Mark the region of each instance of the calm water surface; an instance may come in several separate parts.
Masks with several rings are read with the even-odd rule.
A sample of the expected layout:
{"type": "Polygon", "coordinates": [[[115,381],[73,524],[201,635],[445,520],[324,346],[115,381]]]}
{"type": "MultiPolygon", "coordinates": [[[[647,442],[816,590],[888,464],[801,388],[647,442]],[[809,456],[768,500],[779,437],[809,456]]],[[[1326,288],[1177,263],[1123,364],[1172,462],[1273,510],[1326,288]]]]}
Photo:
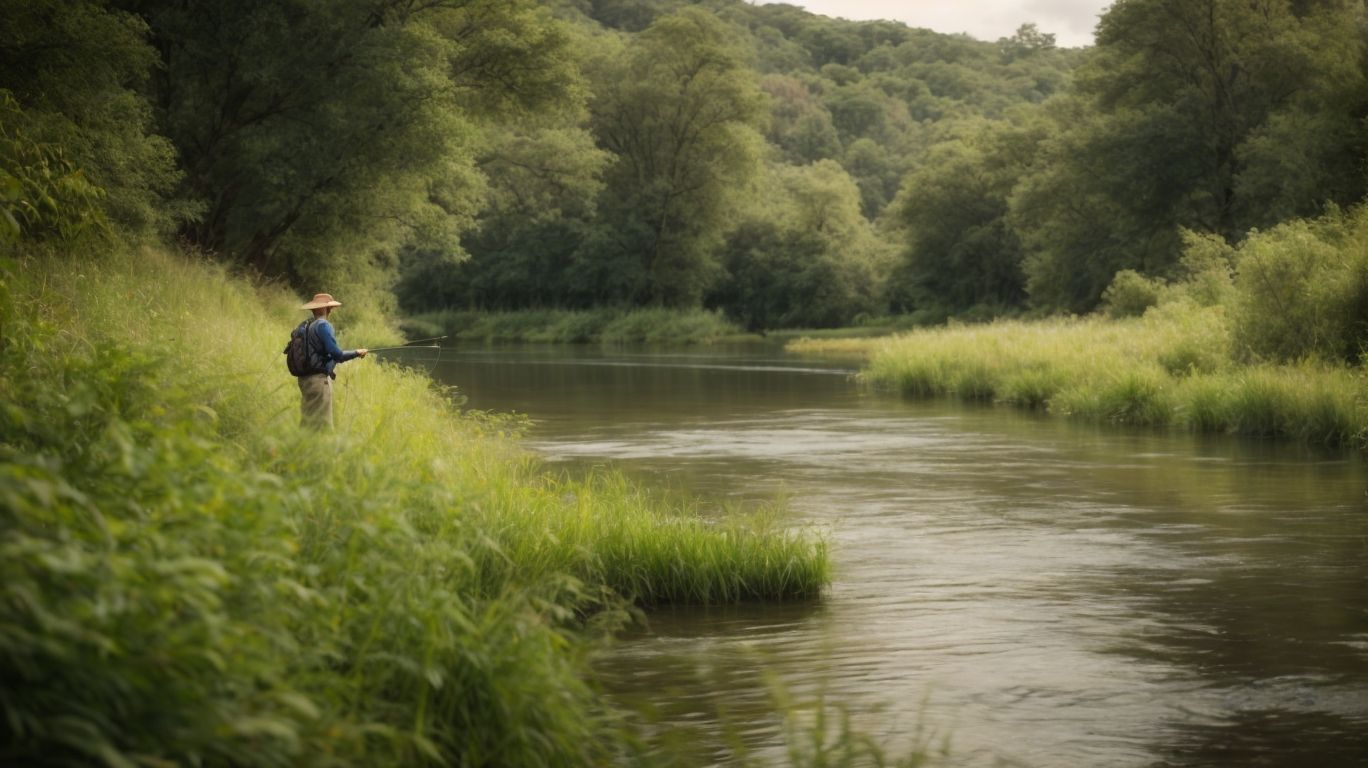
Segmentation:
{"type": "Polygon", "coordinates": [[[769,703],[765,669],[800,697],[820,690],[852,711],[857,725],[896,752],[913,744],[918,727],[949,748],[948,764],[970,766],[1368,766],[1368,469],[1359,457],[1261,443],[1086,427],[1000,408],[917,402],[866,391],[850,378],[850,364],[807,360],[764,348],[668,353],[524,348],[446,350],[436,374],[463,390],[473,408],[525,413],[536,422],[527,442],[552,464],[617,466],[647,482],[685,489],[707,500],[785,500],[795,522],[829,530],[837,575],[821,603],[652,613],[649,627],[629,633],[601,666],[610,687],[624,702],[655,707],[666,730],[688,734],[704,762],[727,763],[722,722],[759,754],[781,756],[782,731],[769,703]]]}

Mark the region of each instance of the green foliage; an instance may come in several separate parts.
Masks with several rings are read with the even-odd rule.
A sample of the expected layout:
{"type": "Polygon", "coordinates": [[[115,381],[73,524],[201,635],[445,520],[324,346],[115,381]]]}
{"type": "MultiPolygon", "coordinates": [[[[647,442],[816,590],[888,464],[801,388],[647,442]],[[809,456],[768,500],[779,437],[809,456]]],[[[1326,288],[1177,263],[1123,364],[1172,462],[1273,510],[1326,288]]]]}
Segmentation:
{"type": "Polygon", "coordinates": [[[419,336],[418,329],[432,329],[428,336],[444,334],[467,340],[574,343],[602,342],[613,343],[665,342],[687,344],[708,343],[736,333],[738,329],[714,312],[702,310],[671,310],[662,308],[627,310],[605,308],[593,310],[530,310],[493,312],[448,310],[420,315],[412,319],[414,337],[419,336]]]}
{"type": "Polygon", "coordinates": [[[1253,228],[1270,226],[1288,217],[1314,215],[1328,202],[1349,205],[1365,193],[1364,175],[1351,169],[1362,155],[1365,133],[1358,119],[1368,93],[1362,62],[1361,9],[1352,3],[1293,4],[1284,0],[1201,0],[1134,0],[1113,5],[1101,20],[1096,49],[1075,77],[1073,96],[1053,108],[1060,135],[1044,147],[1040,174],[1022,183],[1012,199],[1013,220],[1028,250],[1026,268],[1032,301],[1039,306],[1072,311],[1090,310],[1115,272],[1128,268],[1156,278],[1173,276],[1184,229],[1213,233],[1234,244],[1253,228]]]}
{"type": "Polygon", "coordinates": [[[1101,296],[1103,311],[1109,316],[1115,318],[1141,316],[1149,309],[1159,304],[1165,286],[1161,282],[1144,276],[1133,270],[1121,270],[1101,296]]]}
{"type": "Polygon", "coordinates": [[[485,199],[485,180],[474,164],[482,126],[512,118],[523,119],[574,106],[580,95],[563,28],[529,0],[421,4],[351,0],[320,6],[306,2],[241,2],[191,8],[160,0],[131,0],[126,4],[145,16],[165,60],[154,94],[162,129],[176,144],[187,172],[180,194],[205,206],[204,215],[181,233],[190,242],[310,291],[333,279],[384,287],[403,244],[453,251],[485,199]]]}
{"type": "Polygon", "coordinates": [[[893,210],[907,246],[890,285],[892,309],[908,312],[922,310],[948,315],[981,303],[1009,307],[1025,304],[1025,281],[1021,267],[1024,248],[1007,220],[1009,195],[1020,180],[1032,170],[1037,144],[1043,140],[1048,128],[1040,121],[1021,114],[1016,123],[975,121],[955,126],[964,135],[938,143],[918,169],[909,175],[893,210]]]}
{"type": "Polygon", "coordinates": [[[721,243],[729,211],[758,169],[763,96],[743,66],[743,53],[729,29],[712,14],[695,7],[659,19],[615,56],[594,62],[592,124],[601,144],[616,156],[608,174],[599,232],[582,247],[578,257],[580,277],[606,291],[595,299],[695,307],[717,274],[716,246],[721,243]]]}
{"type": "MultiPolygon", "coordinates": [[[[701,6],[679,0],[566,1],[554,4],[559,17],[575,22],[570,49],[588,74],[592,115],[588,134],[561,127],[558,137],[515,129],[530,140],[510,156],[498,135],[482,153],[480,169],[488,179],[488,206],[454,246],[406,249],[401,259],[400,304],[410,313],[454,307],[505,309],[618,305],[720,306],[752,327],[839,324],[860,313],[884,312],[891,235],[866,226],[856,246],[838,254],[789,213],[792,184],[782,178],[830,173],[830,161],[838,162],[858,190],[858,211],[872,225],[897,197],[906,170],[923,164],[928,150],[955,132],[928,127],[941,118],[1001,117],[1060,90],[1078,55],[1051,47],[1048,34],[1024,27],[1009,55],[998,45],[951,37],[888,22],[857,23],[821,17],[791,7],[724,1],[701,6]],[[591,134],[600,152],[597,160],[582,138],[591,134]],[[767,149],[770,173],[756,174],[767,149]]],[[[959,314],[974,306],[1012,309],[1023,300],[1018,249],[995,250],[1014,236],[991,221],[969,236],[974,261],[991,262],[991,274],[931,312],[959,314]]],[[[1014,170],[994,172],[992,217],[999,218],[1014,170]]],[[[1004,138],[1000,162],[1018,165],[1024,157],[1004,138]]]]}
{"type": "Polygon", "coordinates": [[[870,361],[862,375],[871,382],[917,397],[948,396],[970,400],[989,400],[1089,421],[1296,440],[1305,443],[1363,448],[1368,445],[1368,410],[1364,409],[1360,373],[1341,364],[1307,361],[1286,364],[1244,363],[1234,357],[1232,322],[1221,307],[1204,307],[1184,299],[1163,303],[1140,318],[998,322],[990,325],[924,329],[882,340],[803,341],[789,346],[808,353],[863,354],[870,361]]]}
{"type": "Polygon", "coordinates": [[[1023,59],[1055,48],[1055,34],[1041,32],[1035,23],[1027,23],[1021,25],[1011,37],[1000,38],[997,43],[1005,60],[1012,61],[1023,59]]]}
{"type": "Polygon", "coordinates": [[[1181,280],[1175,287],[1182,295],[1202,306],[1226,305],[1232,302],[1234,287],[1234,268],[1235,250],[1220,237],[1200,234],[1186,230],[1182,232],[1184,248],[1179,264],[1181,280]]]}
{"type": "Polygon", "coordinates": [[[223,451],[213,440],[214,416],[179,381],[165,377],[165,362],[117,348],[72,355],[55,335],[22,315],[0,319],[0,377],[5,395],[0,415],[0,488],[4,614],[0,619],[5,755],[20,762],[134,765],[142,754],[177,762],[281,764],[321,735],[315,702],[285,680],[283,657],[297,650],[286,617],[303,608],[300,568],[289,559],[289,531],[278,511],[289,504],[290,491],[277,479],[246,470],[232,451],[223,451]]]}
{"type": "Polygon", "coordinates": [[[618,625],[630,604],[806,597],[817,594],[829,578],[824,544],[771,518],[704,522],[693,509],[651,500],[616,477],[575,480],[547,476],[503,436],[517,426],[499,418],[458,414],[424,376],[362,360],[339,372],[336,434],[320,436],[296,428],[297,398],[277,359],[262,359],[295,314],[298,298],[231,279],[224,270],[146,250],[85,265],[57,257],[0,275],[0,674],[0,753],[23,764],[390,765],[429,762],[477,765],[602,765],[623,759],[628,736],[590,683],[587,663],[602,630],[618,625]],[[203,322],[203,305],[219,311],[214,323],[203,322]]]}
{"type": "Polygon", "coordinates": [[[108,226],[102,203],[106,196],[104,190],[90,183],[82,171],[70,161],[60,147],[40,144],[27,137],[18,126],[24,123],[24,113],[8,92],[0,90],[0,242],[16,240],[20,238],[41,239],[52,237],[69,240],[91,230],[102,231],[108,226]]]}
{"type": "Polygon", "coordinates": [[[876,310],[878,285],[883,282],[883,255],[874,233],[860,212],[860,193],[853,180],[836,161],[826,160],[804,167],[778,166],[764,176],[761,201],[754,204],[724,246],[724,266],[727,277],[707,301],[719,308],[751,330],[791,327],[826,328],[849,324],[856,316],[876,310]]]}
{"type": "Polygon", "coordinates": [[[1057,126],[1056,132],[1042,143],[1034,167],[1039,171],[1025,177],[1011,193],[1009,221],[1021,240],[1025,254],[1022,264],[1031,305],[1056,311],[1087,312],[1096,307],[1101,295],[1119,271],[1131,268],[1146,275],[1162,275],[1170,269],[1180,248],[1177,225],[1163,213],[1175,206],[1170,190],[1173,179],[1156,179],[1140,184],[1130,177],[1132,167],[1139,165],[1164,173],[1181,174],[1181,160],[1172,154],[1179,145],[1170,133],[1175,127],[1168,115],[1132,113],[1114,120],[1098,115],[1088,103],[1075,97],[1065,97],[1046,106],[1047,113],[1057,126]]]}
{"type": "Polygon", "coordinates": [[[580,282],[572,268],[574,255],[587,235],[595,217],[597,196],[602,190],[601,174],[609,154],[595,148],[592,137],[581,128],[547,128],[527,130],[509,126],[493,137],[479,164],[490,180],[488,205],[477,219],[474,229],[462,236],[462,249],[471,256],[463,261],[456,252],[441,249],[409,248],[401,256],[401,278],[395,289],[401,308],[412,313],[438,308],[476,306],[495,309],[582,303],[573,288],[580,282]]]}
{"type": "Polygon", "coordinates": [[[15,204],[13,190],[6,192],[11,215],[26,221],[25,230],[68,235],[103,218],[137,234],[164,232],[191,212],[186,206],[170,204],[166,198],[178,178],[172,145],[164,138],[153,135],[151,108],[142,95],[156,58],[143,21],[100,3],[77,0],[4,0],[0,5],[7,32],[0,48],[0,173],[20,183],[24,203],[15,204]]]}
{"type": "Polygon", "coordinates": [[[1348,214],[1333,214],[1314,222],[1302,221],[1287,222],[1265,233],[1255,233],[1236,250],[1235,338],[1242,355],[1258,359],[1288,361],[1310,356],[1357,363],[1368,343],[1368,211],[1361,207],[1348,214]]]}
{"type": "Polygon", "coordinates": [[[770,74],[761,77],[760,86],[770,98],[771,116],[766,133],[766,140],[781,151],[786,162],[798,165],[839,156],[842,147],[829,110],[822,102],[819,95],[807,81],[791,75],[770,74]]]}

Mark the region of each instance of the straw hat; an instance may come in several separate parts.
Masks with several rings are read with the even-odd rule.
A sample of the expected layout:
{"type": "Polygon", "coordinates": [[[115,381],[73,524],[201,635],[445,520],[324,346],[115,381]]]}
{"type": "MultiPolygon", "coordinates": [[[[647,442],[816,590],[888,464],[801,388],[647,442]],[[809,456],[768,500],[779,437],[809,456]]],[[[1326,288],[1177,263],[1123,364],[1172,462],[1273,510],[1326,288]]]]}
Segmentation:
{"type": "Polygon", "coordinates": [[[321,308],[336,307],[341,306],[341,302],[336,301],[329,293],[317,293],[311,301],[302,305],[301,309],[311,310],[321,308]]]}

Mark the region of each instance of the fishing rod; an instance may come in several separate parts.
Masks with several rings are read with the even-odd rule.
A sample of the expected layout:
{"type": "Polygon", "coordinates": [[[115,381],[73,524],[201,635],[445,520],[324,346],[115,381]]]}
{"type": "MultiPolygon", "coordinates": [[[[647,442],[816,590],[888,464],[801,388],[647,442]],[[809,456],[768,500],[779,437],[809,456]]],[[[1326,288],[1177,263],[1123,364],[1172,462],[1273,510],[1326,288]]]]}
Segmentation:
{"type": "Polygon", "coordinates": [[[380,348],[372,348],[368,350],[369,352],[386,351],[390,351],[402,349],[441,349],[440,345],[431,344],[420,346],[411,346],[423,342],[429,342],[445,340],[450,336],[439,336],[422,339],[408,341],[403,345],[380,348]]]}
{"type": "Polygon", "coordinates": [[[380,348],[374,348],[368,349],[368,352],[379,352],[401,350],[411,349],[416,350],[439,350],[443,348],[439,345],[428,345],[418,346],[402,345],[380,348]]]}

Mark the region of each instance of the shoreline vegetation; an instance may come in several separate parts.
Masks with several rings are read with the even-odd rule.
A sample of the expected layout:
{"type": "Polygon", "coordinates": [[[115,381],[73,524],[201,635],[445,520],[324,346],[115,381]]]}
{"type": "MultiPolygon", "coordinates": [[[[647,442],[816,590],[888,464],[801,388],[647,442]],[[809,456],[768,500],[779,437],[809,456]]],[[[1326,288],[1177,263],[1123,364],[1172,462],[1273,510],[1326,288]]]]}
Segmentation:
{"type": "Polygon", "coordinates": [[[402,324],[403,331],[411,338],[445,335],[458,340],[490,342],[571,343],[653,343],[706,344],[741,335],[741,329],[719,313],[700,309],[626,309],[600,308],[589,310],[569,310],[561,309],[496,311],[450,310],[424,313],[405,319],[402,324]]]}
{"type": "Polygon", "coordinates": [[[405,318],[399,325],[408,338],[450,337],[457,340],[487,343],[614,344],[666,344],[693,345],[770,340],[784,341],[805,338],[862,338],[887,335],[910,325],[899,318],[880,318],[863,325],[821,329],[799,328],[770,329],[763,332],[746,331],[720,312],[701,309],[633,309],[600,308],[591,310],[533,309],[499,311],[469,310],[448,310],[422,313],[405,318]]]}
{"type": "Polygon", "coordinates": [[[1118,321],[1097,317],[1039,321],[1006,321],[982,325],[927,329],[876,339],[802,339],[789,343],[788,350],[805,354],[836,355],[863,360],[862,381],[915,398],[938,397],[1003,404],[1088,421],[1143,427],[1176,428],[1198,433],[1283,438],[1310,444],[1363,449],[1368,446],[1368,416],[1363,405],[1361,374],[1342,366],[1308,360],[1290,364],[1226,365],[1207,371],[1187,367],[1202,330],[1163,316],[1118,321]]]}
{"type": "MultiPolygon", "coordinates": [[[[516,444],[517,422],[505,416],[459,412],[425,376],[373,361],[354,361],[338,374],[335,433],[319,436],[299,430],[297,394],[278,354],[299,300],[280,288],[248,284],[219,265],[147,248],[78,260],[44,251],[0,271],[0,475],[0,587],[7,607],[0,625],[8,756],[134,766],[145,756],[172,762],[252,765],[329,764],[595,765],[627,760],[642,746],[594,686],[586,659],[640,609],[662,604],[815,599],[831,579],[827,545],[821,533],[788,528],[778,513],[710,515],[685,503],[656,500],[610,471],[579,480],[550,474],[516,444]]],[[[343,339],[395,335],[359,313],[338,315],[343,339]]]]}
{"type": "Polygon", "coordinates": [[[1105,295],[1102,315],[924,329],[881,339],[805,339],[787,346],[794,352],[860,357],[867,361],[862,377],[870,383],[916,397],[940,396],[1003,403],[1091,421],[1256,437],[1282,438],[1315,445],[1368,449],[1368,408],[1362,364],[1368,331],[1368,206],[1311,220],[1290,222],[1231,246],[1216,238],[1186,232],[1181,278],[1171,282],[1120,271],[1105,295]]]}

